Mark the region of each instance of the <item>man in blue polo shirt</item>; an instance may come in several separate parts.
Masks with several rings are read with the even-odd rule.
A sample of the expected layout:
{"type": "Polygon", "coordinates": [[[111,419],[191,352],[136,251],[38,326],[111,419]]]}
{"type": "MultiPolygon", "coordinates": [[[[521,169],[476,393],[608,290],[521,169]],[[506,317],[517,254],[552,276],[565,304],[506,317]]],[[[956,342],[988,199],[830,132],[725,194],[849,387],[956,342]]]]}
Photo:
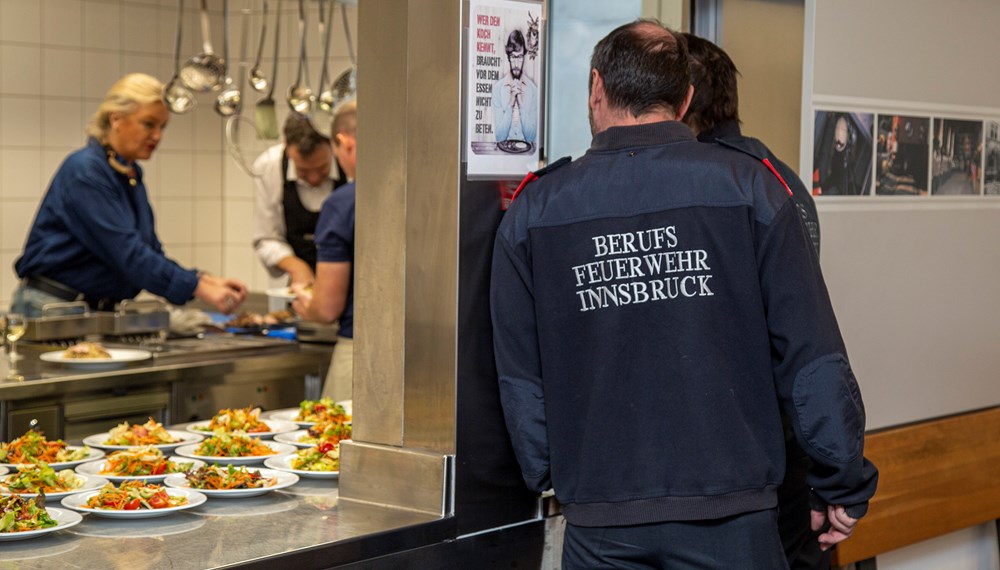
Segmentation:
{"type": "Polygon", "coordinates": [[[316,276],[311,294],[300,285],[292,285],[298,295],[292,307],[303,319],[327,323],[339,321],[338,338],[322,393],[322,397],[329,397],[339,401],[351,399],[353,378],[353,276],[355,209],[356,137],[357,114],[355,101],[350,101],[337,108],[334,116],[331,137],[334,153],[351,182],[334,190],[323,202],[316,228],[315,239],[317,250],[316,276]]]}

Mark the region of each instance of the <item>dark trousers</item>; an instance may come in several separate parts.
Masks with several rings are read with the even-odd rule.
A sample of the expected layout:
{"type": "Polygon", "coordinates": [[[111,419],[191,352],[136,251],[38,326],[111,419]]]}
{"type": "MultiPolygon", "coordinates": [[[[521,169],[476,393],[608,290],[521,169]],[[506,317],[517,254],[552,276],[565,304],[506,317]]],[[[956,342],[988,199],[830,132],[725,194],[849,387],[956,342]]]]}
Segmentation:
{"type": "Polygon", "coordinates": [[[620,569],[637,570],[779,570],[788,568],[779,537],[776,510],[772,509],[707,521],[671,522],[619,527],[580,527],[567,523],[565,531],[562,564],[562,570],[620,569]]]}
{"type": "Polygon", "coordinates": [[[805,478],[811,465],[811,461],[794,441],[786,442],[788,450],[785,480],[778,490],[779,527],[781,539],[790,570],[828,570],[830,566],[830,551],[821,551],[818,539],[819,532],[811,531],[811,511],[809,501],[810,490],[805,478]]]}

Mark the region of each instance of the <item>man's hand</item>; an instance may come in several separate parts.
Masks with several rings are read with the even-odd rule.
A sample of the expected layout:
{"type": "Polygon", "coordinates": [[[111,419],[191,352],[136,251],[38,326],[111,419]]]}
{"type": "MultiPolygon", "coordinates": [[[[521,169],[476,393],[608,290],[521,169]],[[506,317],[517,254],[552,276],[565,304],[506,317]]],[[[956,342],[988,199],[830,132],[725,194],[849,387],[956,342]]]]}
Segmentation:
{"type": "Polygon", "coordinates": [[[306,284],[297,283],[293,283],[290,287],[291,291],[296,295],[296,297],[292,304],[292,308],[295,313],[301,317],[307,318],[313,297],[312,292],[306,290],[306,284]]]}
{"type": "Polygon", "coordinates": [[[830,522],[830,528],[818,537],[820,544],[821,550],[825,551],[840,542],[850,537],[858,521],[847,515],[844,506],[828,505],[826,512],[814,510],[811,511],[811,527],[813,531],[821,531],[826,521],[830,522]]]}

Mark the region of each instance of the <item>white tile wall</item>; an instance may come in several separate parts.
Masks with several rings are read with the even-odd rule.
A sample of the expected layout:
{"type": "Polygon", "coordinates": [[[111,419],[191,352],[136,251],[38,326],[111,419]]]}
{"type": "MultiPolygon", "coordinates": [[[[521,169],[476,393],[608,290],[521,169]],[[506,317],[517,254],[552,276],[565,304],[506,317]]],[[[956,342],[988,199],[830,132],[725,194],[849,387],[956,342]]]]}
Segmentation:
{"type": "MultiPolygon", "coordinates": [[[[0,0],[0,243],[0,309],[6,308],[17,281],[11,264],[17,258],[46,187],[64,158],[83,144],[85,124],[112,84],[127,72],[148,72],[166,82],[173,73],[176,2],[169,0],[0,0]]],[[[156,213],[158,234],[169,256],[181,263],[242,280],[259,292],[272,285],[251,247],[254,181],[238,167],[226,148],[223,119],[213,112],[214,94],[198,94],[198,109],[184,116],[173,116],[155,157],[143,163],[146,184],[156,213]]],[[[294,78],[298,45],[295,3],[287,3],[283,18],[279,76],[275,93],[280,124],[288,113],[283,94],[294,78]]],[[[196,2],[186,2],[181,62],[203,50],[196,2]]],[[[310,83],[318,89],[320,45],[316,23],[317,2],[307,4],[309,23],[310,83]]],[[[333,74],[349,66],[338,12],[333,22],[330,67],[333,74]]],[[[250,6],[259,11],[258,1],[231,0],[231,59],[239,60],[241,9],[250,6]]],[[[248,164],[275,141],[257,141],[250,122],[242,123],[240,142],[248,164]]],[[[223,51],[221,1],[210,2],[214,51],[223,51]]],[[[255,57],[261,19],[258,11],[249,18],[248,58],[255,57]]],[[[272,11],[262,67],[270,74],[274,27],[272,11]]],[[[246,89],[244,114],[248,121],[254,117],[254,104],[264,96],[246,89]]],[[[356,7],[347,9],[355,31],[356,7]]]]}

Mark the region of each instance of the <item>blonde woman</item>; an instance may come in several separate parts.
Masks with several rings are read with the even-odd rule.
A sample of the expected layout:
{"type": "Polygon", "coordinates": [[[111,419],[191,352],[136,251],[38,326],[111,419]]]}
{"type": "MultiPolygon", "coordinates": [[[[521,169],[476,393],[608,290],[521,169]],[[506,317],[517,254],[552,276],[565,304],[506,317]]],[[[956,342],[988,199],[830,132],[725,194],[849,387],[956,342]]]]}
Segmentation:
{"type": "Polygon", "coordinates": [[[22,282],[14,294],[10,310],[39,317],[45,304],[83,300],[94,310],[109,310],[118,302],[146,290],[180,306],[195,297],[229,313],[246,299],[246,286],[237,280],[215,277],[196,270],[183,268],[165,255],[154,228],[154,218],[143,180],[143,173],[136,161],[148,159],[157,147],[171,115],[162,101],[163,84],[148,74],[128,74],[113,85],[87,126],[88,144],[68,157],[57,171],[43,199],[15,269],[22,282]]]}

